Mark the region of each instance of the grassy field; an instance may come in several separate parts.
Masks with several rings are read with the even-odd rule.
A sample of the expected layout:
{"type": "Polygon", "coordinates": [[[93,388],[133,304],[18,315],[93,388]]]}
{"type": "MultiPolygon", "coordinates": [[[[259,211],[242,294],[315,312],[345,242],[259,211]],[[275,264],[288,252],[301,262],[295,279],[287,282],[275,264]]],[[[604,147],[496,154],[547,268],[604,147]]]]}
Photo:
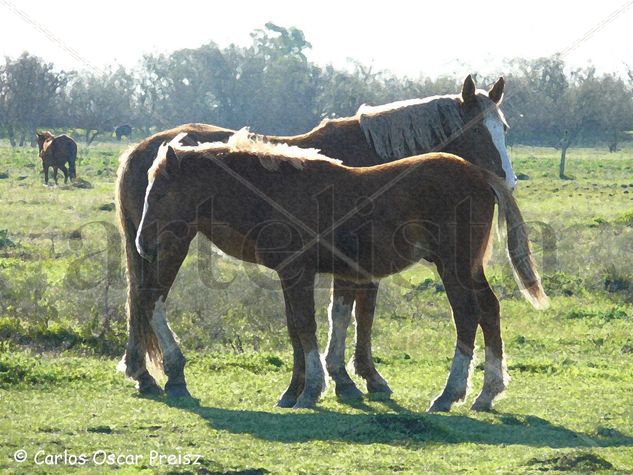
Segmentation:
{"type": "MultiPolygon", "coordinates": [[[[211,254],[203,240],[194,245],[168,302],[168,314],[189,359],[187,376],[197,403],[137,398],[133,385],[115,370],[125,336],[123,313],[124,292],[113,207],[113,188],[120,145],[103,144],[80,150],[78,174],[90,187],[44,187],[35,151],[0,147],[0,194],[0,472],[15,473],[100,472],[115,468],[121,473],[371,473],[450,473],[633,472],[633,176],[633,149],[611,154],[599,149],[570,149],[567,174],[575,179],[559,181],[556,150],[514,146],[512,153],[516,172],[526,175],[515,192],[530,228],[552,307],[539,313],[520,298],[499,242],[488,273],[501,300],[503,332],[512,382],[492,414],[478,414],[467,409],[482,384],[482,343],[479,339],[478,364],[468,400],[449,414],[425,414],[428,405],[443,387],[452,355],[454,332],[446,295],[433,269],[421,264],[382,285],[375,331],[375,361],[395,392],[391,401],[368,401],[352,406],[337,401],[330,387],[316,410],[291,411],[272,408],[289,379],[291,360],[279,292],[268,272],[221,257],[215,259],[214,276],[231,284],[224,288],[212,285],[204,264],[211,254]],[[26,450],[26,461],[17,463],[13,454],[26,450]]],[[[324,346],[329,280],[321,280],[317,296],[320,340],[324,346]]]]}

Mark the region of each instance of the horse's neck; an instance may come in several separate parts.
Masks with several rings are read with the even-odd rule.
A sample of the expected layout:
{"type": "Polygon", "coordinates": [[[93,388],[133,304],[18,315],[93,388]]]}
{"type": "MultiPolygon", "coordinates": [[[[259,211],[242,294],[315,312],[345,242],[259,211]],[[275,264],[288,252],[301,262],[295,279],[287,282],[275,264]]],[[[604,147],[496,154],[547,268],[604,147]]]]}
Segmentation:
{"type": "Polygon", "coordinates": [[[306,133],[292,136],[287,136],[265,135],[266,141],[277,144],[285,144],[293,146],[297,146],[303,148],[317,148],[317,144],[322,141],[322,137],[318,136],[314,133],[316,129],[314,129],[306,133]]]}
{"type": "Polygon", "coordinates": [[[341,160],[347,166],[369,166],[384,162],[376,154],[373,148],[369,146],[356,118],[345,118],[322,124],[307,133],[293,136],[266,136],[267,140],[274,143],[284,143],[303,148],[315,148],[320,150],[324,155],[341,160]]]}

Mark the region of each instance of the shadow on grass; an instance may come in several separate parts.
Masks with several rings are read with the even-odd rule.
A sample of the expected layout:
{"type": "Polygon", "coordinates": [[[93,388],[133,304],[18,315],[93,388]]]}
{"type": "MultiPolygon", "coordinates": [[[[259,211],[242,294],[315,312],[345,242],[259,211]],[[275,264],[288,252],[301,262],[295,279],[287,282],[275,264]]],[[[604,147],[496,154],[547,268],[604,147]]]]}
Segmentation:
{"type": "Polygon", "coordinates": [[[358,443],[413,444],[437,443],[456,444],[463,443],[520,445],[551,448],[633,446],[633,438],[617,433],[613,436],[589,435],[555,425],[539,417],[515,414],[494,414],[492,421],[485,421],[461,415],[416,413],[404,408],[394,401],[384,401],[385,405],[392,413],[371,413],[372,407],[366,406],[357,408],[366,412],[359,414],[348,414],[319,409],[312,412],[271,412],[205,407],[189,401],[162,399],[169,406],[190,412],[204,419],[214,429],[239,434],[249,434],[260,439],[283,442],[303,442],[317,440],[326,440],[358,443]]]}

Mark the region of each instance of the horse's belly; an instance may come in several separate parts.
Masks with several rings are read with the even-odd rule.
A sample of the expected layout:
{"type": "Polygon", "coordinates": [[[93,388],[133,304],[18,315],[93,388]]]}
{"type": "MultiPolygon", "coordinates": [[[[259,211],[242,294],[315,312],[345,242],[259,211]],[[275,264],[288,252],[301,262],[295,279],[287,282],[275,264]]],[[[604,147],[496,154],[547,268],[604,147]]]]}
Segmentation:
{"type": "Polygon", "coordinates": [[[210,230],[201,230],[206,237],[218,248],[227,255],[247,262],[258,263],[256,249],[244,235],[227,226],[221,225],[213,225],[210,230]]]}

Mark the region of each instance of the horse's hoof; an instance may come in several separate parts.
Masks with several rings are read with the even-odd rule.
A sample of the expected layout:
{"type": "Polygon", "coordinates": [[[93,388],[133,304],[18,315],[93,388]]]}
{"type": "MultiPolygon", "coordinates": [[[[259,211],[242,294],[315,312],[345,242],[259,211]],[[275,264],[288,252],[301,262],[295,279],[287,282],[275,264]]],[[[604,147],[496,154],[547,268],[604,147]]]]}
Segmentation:
{"type": "Polygon", "coordinates": [[[166,384],[165,391],[167,397],[172,398],[184,398],[193,399],[185,384],[179,384],[171,386],[166,384]]]}
{"type": "Polygon", "coordinates": [[[295,409],[309,409],[313,408],[316,404],[318,398],[310,395],[306,395],[304,391],[297,400],[297,401],[292,408],[295,409]]]}
{"type": "Polygon", "coordinates": [[[367,392],[371,394],[380,394],[389,396],[394,393],[389,386],[386,381],[367,381],[367,392]]]}
{"type": "Polygon", "coordinates": [[[363,393],[353,384],[336,385],[335,390],[336,395],[339,400],[344,401],[358,401],[363,399],[363,393]]]}
{"type": "Polygon", "coordinates": [[[159,396],[163,394],[163,389],[159,385],[154,382],[153,382],[139,386],[138,391],[139,395],[144,396],[159,396]]]}
{"type": "Polygon", "coordinates": [[[286,393],[281,396],[276,405],[276,407],[283,408],[291,408],[296,404],[297,400],[298,399],[294,396],[286,393]]]}
{"type": "Polygon", "coordinates": [[[447,400],[443,400],[442,398],[437,398],[432,404],[427,411],[427,412],[431,413],[436,412],[449,412],[452,405],[452,402],[447,400]]]}
{"type": "Polygon", "coordinates": [[[484,401],[476,400],[471,407],[471,410],[481,412],[490,412],[493,410],[491,401],[484,401]]]}

